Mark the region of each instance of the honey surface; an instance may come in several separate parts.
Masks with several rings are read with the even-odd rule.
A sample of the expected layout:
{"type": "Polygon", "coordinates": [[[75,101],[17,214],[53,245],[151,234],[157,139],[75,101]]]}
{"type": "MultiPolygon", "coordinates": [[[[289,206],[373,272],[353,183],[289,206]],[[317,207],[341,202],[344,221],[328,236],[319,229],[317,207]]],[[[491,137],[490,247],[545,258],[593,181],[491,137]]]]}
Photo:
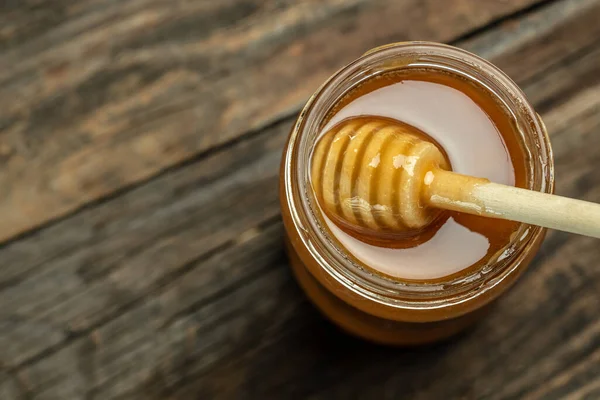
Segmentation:
{"type": "MultiPolygon", "coordinates": [[[[345,119],[358,117],[361,124],[375,123],[373,116],[390,118],[416,127],[442,148],[456,172],[487,178],[495,182],[524,187],[526,180],[526,161],[519,134],[510,116],[496,96],[479,86],[459,76],[440,71],[407,68],[374,77],[348,92],[333,108],[321,126],[323,135],[345,119]]],[[[390,239],[384,232],[378,241],[372,233],[364,234],[331,215],[324,215],[324,219],[334,235],[346,249],[366,267],[394,277],[410,280],[431,280],[455,274],[463,270],[481,267],[491,257],[501,253],[519,227],[519,223],[445,211],[442,216],[418,235],[390,239]]],[[[355,161],[363,165],[374,161],[360,158],[355,161]]],[[[328,140],[322,135],[321,140],[328,140]]]]}

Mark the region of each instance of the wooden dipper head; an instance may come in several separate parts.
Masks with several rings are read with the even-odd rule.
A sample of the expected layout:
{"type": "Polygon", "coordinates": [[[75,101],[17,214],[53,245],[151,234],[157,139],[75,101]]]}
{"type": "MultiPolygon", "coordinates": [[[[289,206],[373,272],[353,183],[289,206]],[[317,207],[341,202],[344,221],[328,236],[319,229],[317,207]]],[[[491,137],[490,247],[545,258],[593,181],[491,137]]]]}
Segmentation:
{"type": "Polygon", "coordinates": [[[355,117],[340,122],[322,136],[315,146],[312,157],[311,174],[313,188],[320,205],[326,215],[349,233],[376,244],[392,239],[389,245],[396,247],[409,247],[432,236],[441,224],[441,210],[448,210],[480,216],[517,221],[600,238],[600,205],[583,201],[490,182],[488,179],[459,174],[451,171],[449,162],[441,149],[426,134],[411,126],[398,121],[380,117],[355,117]]]}
{"type": "Polygon", "coordinates": [[[426,134],[411,126],[392,119],[370,116],[349,118],[337,124],[321,137],[315,147],[312,156],[311,175],[313,188],[321,207],[328,217],[346,229],[362,236],[383,237],[409,237],[421,234],[426,227],[439,219],[441,210],[428,206],[423,200],[423,189],[433,177],[427,173],[434,169],[450,170],[450,164],[445,155],[426,134]]]}

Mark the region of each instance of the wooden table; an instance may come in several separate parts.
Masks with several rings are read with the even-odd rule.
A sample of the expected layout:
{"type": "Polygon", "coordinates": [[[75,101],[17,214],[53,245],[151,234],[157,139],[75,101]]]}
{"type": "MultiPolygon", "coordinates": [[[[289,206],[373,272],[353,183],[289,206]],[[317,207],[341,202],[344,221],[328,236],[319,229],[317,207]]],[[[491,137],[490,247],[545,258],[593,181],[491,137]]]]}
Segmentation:
{"type": "Polygon", "coordinates": [[[545,121],[555,146],[557,193],[600,202],[600,0],[406,0],[402,1],[334,0],[197,0],[4,0],[0,12],[0,399],[281,399],[304,398],[345,399],[533,399],[600,399],[600,241],[552,231],[526,275],[499,303],[491,315],[465,335],[434,347],[404,350],[375,346],[342,334],[315,310],[292,279],[283,250],[277,189],[278,169],[283,142],[303,102],[332,72],[370,48],[389,42],[418,39],[448,42],[485,56],[506,71],[525,91],[545,121]]]}

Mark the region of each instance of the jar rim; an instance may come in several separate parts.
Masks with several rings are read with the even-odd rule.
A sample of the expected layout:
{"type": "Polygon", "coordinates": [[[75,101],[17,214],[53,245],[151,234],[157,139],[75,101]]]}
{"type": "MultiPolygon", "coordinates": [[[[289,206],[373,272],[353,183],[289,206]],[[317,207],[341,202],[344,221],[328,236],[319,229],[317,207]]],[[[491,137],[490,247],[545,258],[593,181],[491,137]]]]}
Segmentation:
{"type": "Polygon", "coordinates": [[[358,81],[373,77],[360,68],[370,67],[378,73],[418,62],[428,61],[459,67],[482,80],[484,85],[493,86],[492,92],[501,95],[506,107],[517,115],[516,120],[523,125],[519,130],[524,129],[521,133],[533,141],[533,146],[530,150],[537,153],[535,159],[540,163],[532,166],[528,183],[530,189],[552,193],[554,188],[553,156],[548,136],[540,117],[534,110],[519,87],[501,70],[486,60],[465,50],[443,44],[421,41],[396,43],[374,48],[336,72],[312,95],[301,112],[292,130],[283,161],[284,176],[283,182],[292,222],[299,234],[300,239],[321,268],[333,279],[361,297],[396,308],[409,309],[438,309],[462,303],[483,295],[515,272],[532,245],[544,232],[543,228],[521,224],[515,236],[504,249],[511,249],[503,260],[447,281],[437,279],[434,283],[401,281],[363,268],[352,259],[342,246],[337,245],[324,225],[319,221],[312,192],[307,184],[307,170],[299,166],[306,164],[306,157],[301,158],[299,153],[306,150],[306,138],[317,130],[320,122],[315,114],[315,109],[336,103],[344,92],[336,93],[334,89],[351,76],[358,81]]]}

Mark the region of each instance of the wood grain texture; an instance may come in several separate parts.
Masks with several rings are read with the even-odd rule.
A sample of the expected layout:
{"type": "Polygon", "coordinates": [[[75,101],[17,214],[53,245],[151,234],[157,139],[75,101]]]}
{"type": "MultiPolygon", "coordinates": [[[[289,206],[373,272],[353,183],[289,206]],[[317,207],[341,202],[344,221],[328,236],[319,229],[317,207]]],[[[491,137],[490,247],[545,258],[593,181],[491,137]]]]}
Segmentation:
{"type": "MultiPolygon", "coordinates": [[[[595,264],[600,254],[595,240],[551,232],[535,262],[520,283],[499,303],[491,316],[465,335],[448,343],[422,349],[396,350],[371,345],[342,334],[315,311],[294,283],[283,254],[277,195],[278,166],[282,146],[294,117],[279,119],[285,112],[261,122],[267,129],[230,131],[223,140],[246,135],[226,146],[206,145],[213,150],[134,187],[114,194],[105,201],[93,203],[72,215],[0,248],[0,398],[83,399],[310,398],[491,398],[596,398],[600,371],[600,271],[595,264]]],[[[600,177],[594,168],[600,161],[600,46],[596,26],[580,27],[584,20],[589,26],[600,9],[598,0],[554,1],[458,43],[507,68],[542,114],[552,136],[557,164],[557,193],[600,202],[600,177]],[[567,43],[572,45],[565,51],[553,50],[567,43]],[[518,60],[518,67],[504,60],[518,60]]],[[[52,25],[45,31],[15,23],[13,41],[35,58],[52,25]]],[[[199,12],[190,14],[190,21],[205,15],[207,28],[230,33],[225,16],[220,20],[213,15],[236,2],[197,3],[199,12]]],[[[75,15],[107,15],[107,2],[79,2],[75,15]]],[[[256,12],[264,18],[289,7],[283,2],[263,3],[270,9],[256,12]]],[[[139,5],[160,4],[133,0],[123,7],[133,13],[139,5]]],[[[370,6],[360,5],[350,20],[372,12],[370,6]]],[[[19,6],[10,19],[28,18],[19,6]]],[[[149,43],[171,36],[158,33],[149,43]]],[[[88,90],[98,94],[103,85],[88,90]]],[[[136,135],[127,127],[123,135],[136,135]]],[[[52,22],[43,12],[39,18],[52,22]]],[[[335,8],[343,3],[329,2],[335,8]]]]}
{"type": "Polygon", "coordinates": [[[0,241],[65,214],[90,201],[108,195],[211,148],[291,114],[327,76],[371,47],[387,42],[413,39],[448,41],[490,21],[531,4],[534,0],[479,1],[476,6],[465,0],[447,0],[442,8],[437,1],[306,0],[302,1],[248,0],[207,1],[135,0],[124,2],[105,0],[30,2],[9,2],[0,22],[0,161],[4,172],[0,177],[0,187],[5,188],[0,198],[0,241]]]}

